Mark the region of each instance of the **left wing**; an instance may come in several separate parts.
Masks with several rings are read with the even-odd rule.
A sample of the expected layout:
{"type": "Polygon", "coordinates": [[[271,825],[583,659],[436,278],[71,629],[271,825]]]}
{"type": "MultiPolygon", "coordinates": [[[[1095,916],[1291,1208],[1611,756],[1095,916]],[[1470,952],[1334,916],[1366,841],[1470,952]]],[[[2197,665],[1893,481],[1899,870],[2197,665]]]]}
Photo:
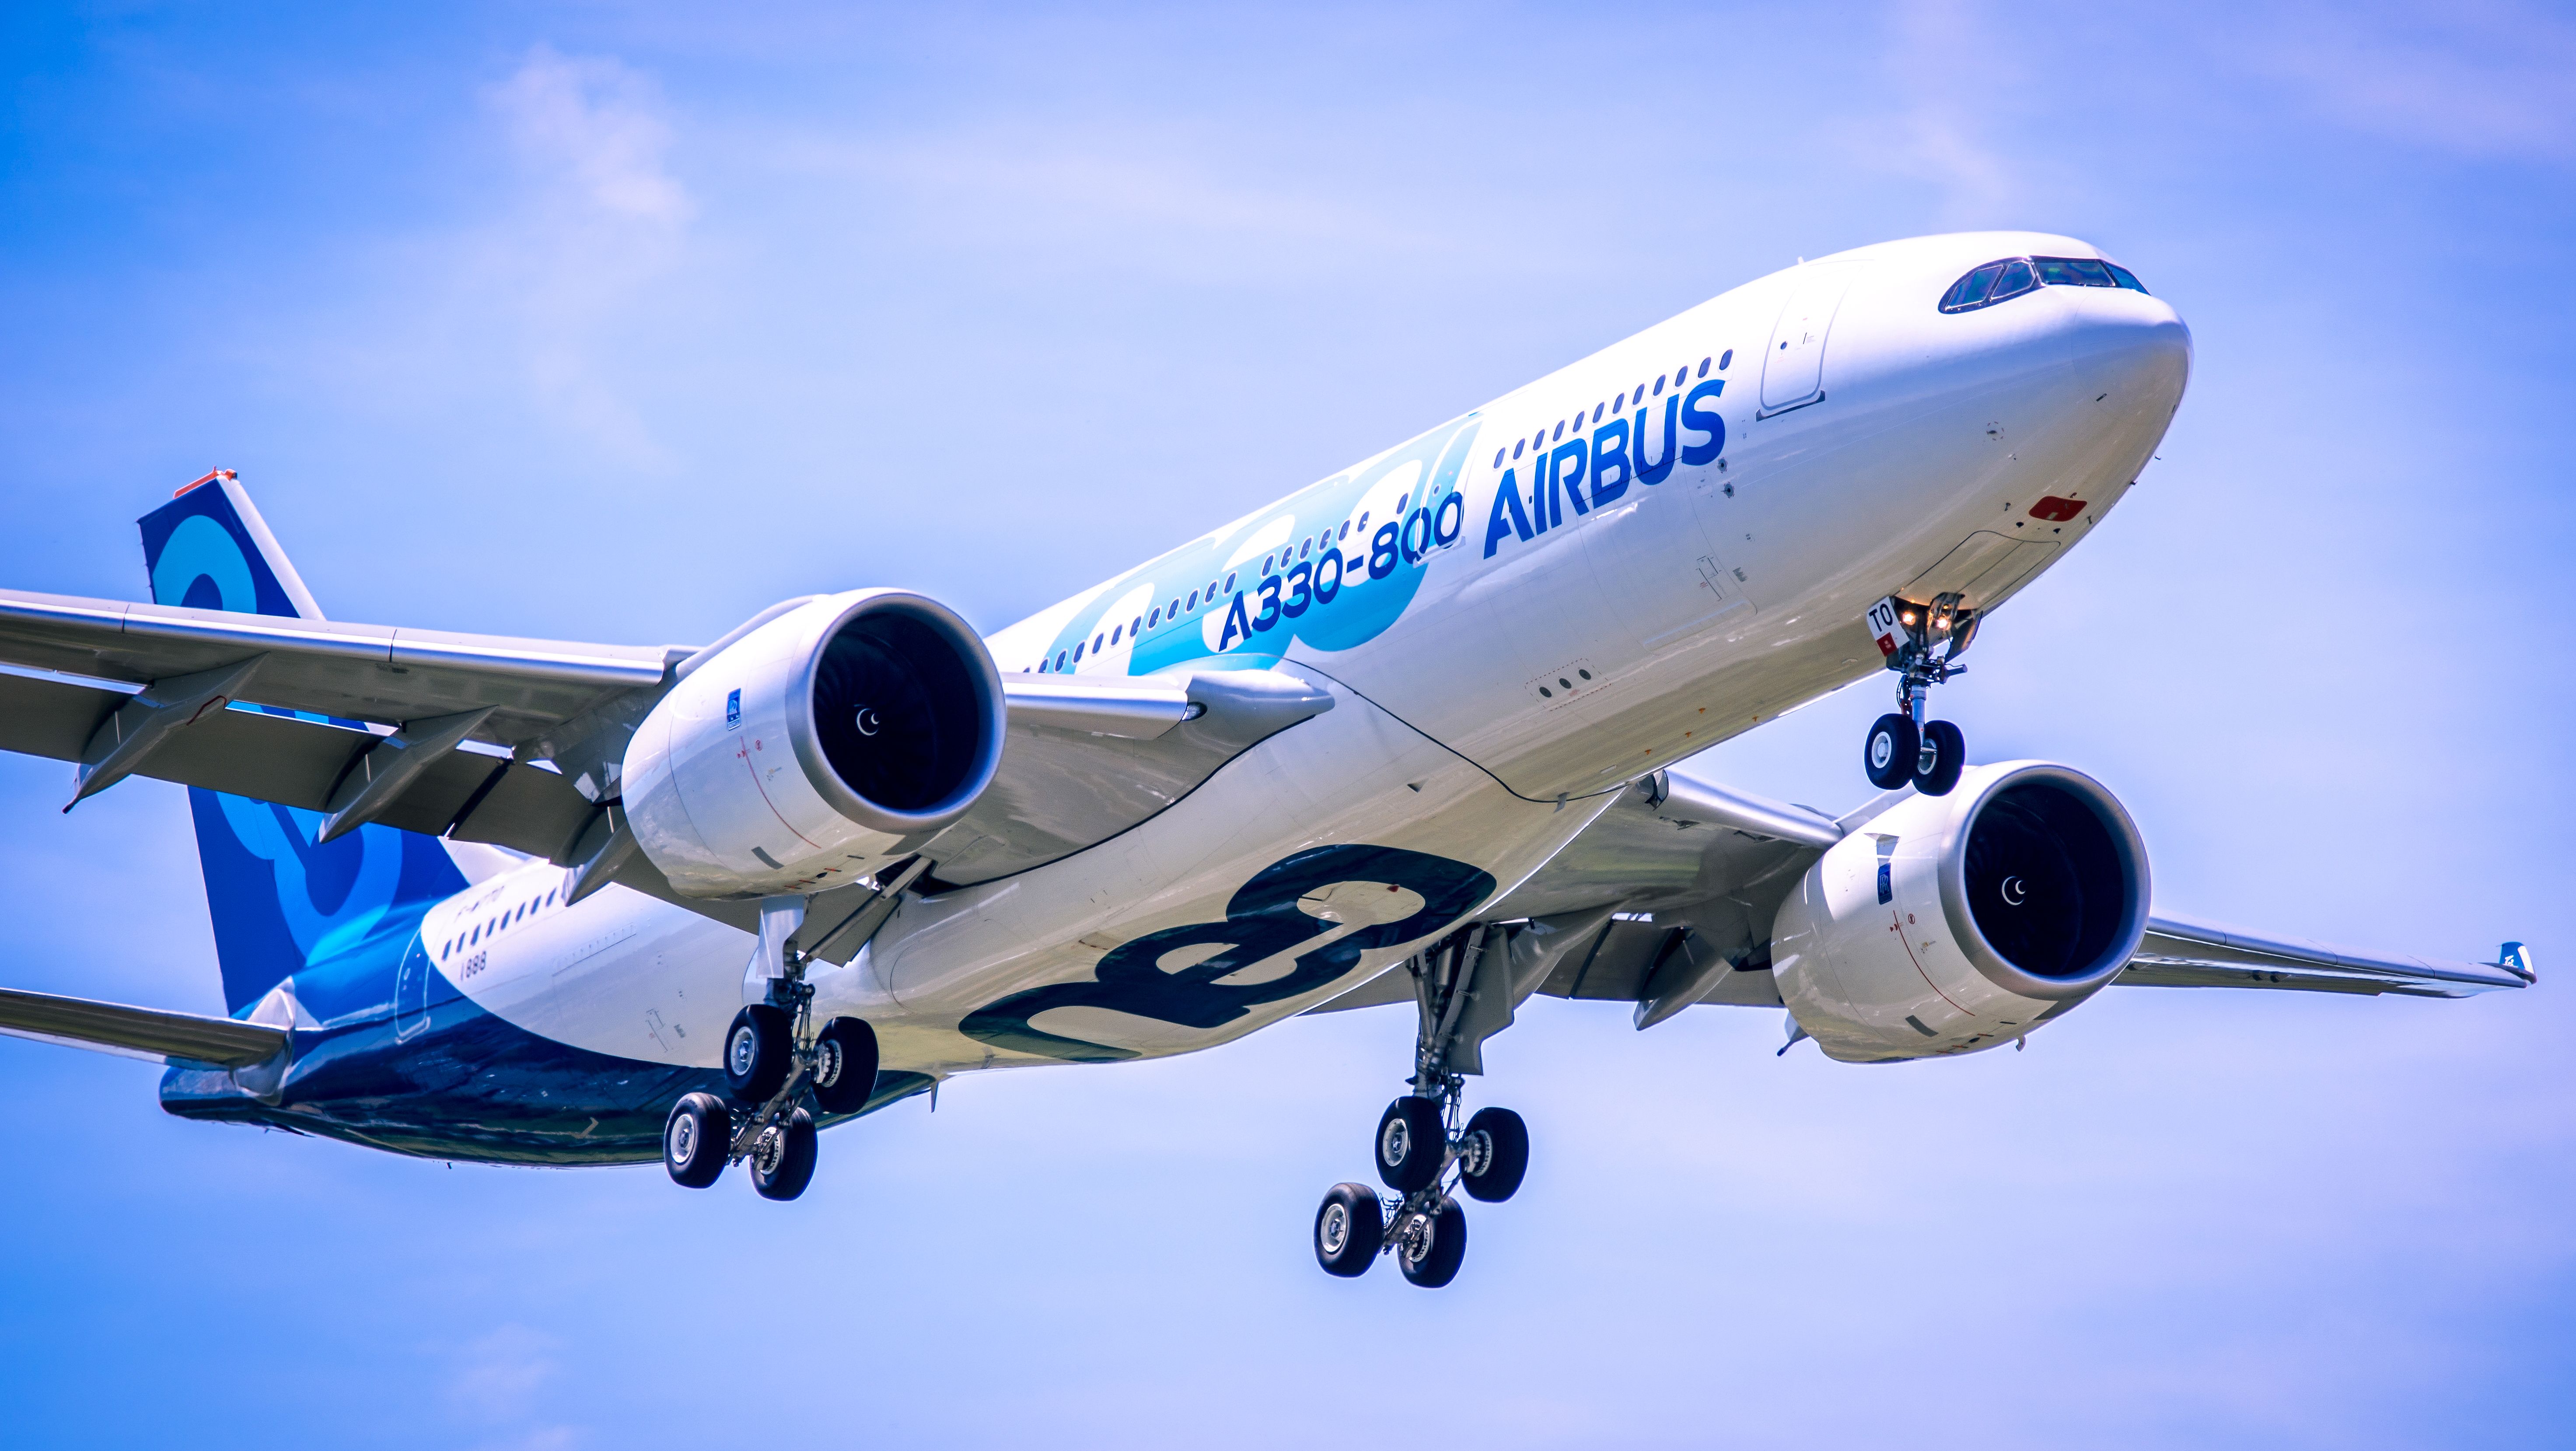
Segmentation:
{"type": "MultiPolygon", "coordinates": [[[[0,749],[74,762],[73,804],[129,775],[150,776],[324,814],[322,840],[366,823],[502,846],[584,871],[576,896],[612,880],[746,928],[754,908],[678,897],[642,854],[620,849],[615,780],[631,732],[673,683],[735,640],[807,599],[774,605],[713,645],[636,647],[486,636],[0,590],[0,749]]],[[[996,781],[966,817],[924,847],[942,885],[982,881],[1051,861],[1128,829],[1183,796],[1256,741],[1332,707],[1330,692],[1277,671],[1236,671],[1176,678],[1006,677],[1010,734],[996,781]]],[[[873,889],[844,889],[853,911],[873,889]]]]}

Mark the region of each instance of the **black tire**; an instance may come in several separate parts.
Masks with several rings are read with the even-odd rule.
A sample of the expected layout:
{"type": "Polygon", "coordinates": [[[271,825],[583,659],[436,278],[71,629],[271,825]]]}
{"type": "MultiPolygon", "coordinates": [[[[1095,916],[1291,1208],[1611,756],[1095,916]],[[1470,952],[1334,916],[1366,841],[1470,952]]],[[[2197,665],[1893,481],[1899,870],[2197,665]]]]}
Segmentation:
{"type": "Polygon", "coordinates": [[[1940,719],[1927,723],[1923,729],[1914,784],[1920,793],[1930,796],[1945,796],[1955,787],[1966,764],[1963,735],[1954,724],[1940,719]],[[1930,764],[1927,771],[1922,764],[1927,758],[1930,764]]]}
{"type": "Polygon", "coordinates": [[[1484,1202],[1502,1202],[1512,1197],[1522,1183],[1528,1169],[1528,1134],[1520,1115],[1506,1108],[1485,1107],[1471,1117],[1461,1138],[1466,1154],[1460,1185],[1473,1197],[1484,1202]]]}
{"type": "Polygon", "coordinates": [[[737,1102],[756,1105],[765,1103],[779,1091],[792,1067],[792,1027],[786,1012],[773,1006],[757,1005],[743,1008],[730,1024],[722,1046],[723,1068],[730,1093],[737,1102]]]}
{"type": "Polygon", "coordinates": [[[1409,1095],[1394,1100],[1382,1116],[1376,1136],[1374,1152],[1377,1170],[1384,1184],[1406,1195],[1429,1186],[1438,1176],[1445,1162],[1446,1134],[1439,1100],[1409,1095]]]}
{"type": "Polygon", "coordinates": [[[1898,789],[1912,781],[1920,749],[1920,733],[1909,715],[1889,712],[1877,719],[1865,739],[1864,766],[1869,780],[1882,790],[1898,789]]]}
{"type": "Polygon", "coordinates": [[[862,1020],[844,1017],[831,1019],[815,1042],[818,1056],[813,1085],[814,1101],[828,1114],[856,1114],[864,1109],[873,1092],[879,1064],[878,1040],[872,1026],[862,1020]]]}
{"type": "Polygon", "coordinates": [[[755,1190],[764,1198],[779,1201],[793,1200],[803,1193],[814,1175],[817,1159],[817,1131],[812,1117],[800,1107],[784,1122],[765,1130],[750,1159],[755,1190]]]}
{"type": "Polygon", "coordinates": [[[1453,1199],[1443,1196],[1429,1216],[1427,1243],[1418,1242],[1401,1246],[1397,1256],[1400,1270],[1409,1282],[1424,1289],[1447,1286],[1458,1274],[1466,1249],[1466,1222],[1462,1207],[1453,1199]]]}
{"type": "Polygon", "coordinates": [[[711,1093],[693,1092],[678,1099],[667,1118],[663,1136],[664,1161],[669,1176],[682,1187],[703,1188],[710,1186],[723,1174],[729,1160],[733,1122],[725,1102],[711,1093]]]}
{"type": "Polygon", "coordinates": [[[1347,1182],[1337,1185],[1326,1194],[1316,1217],[1313,1241],[1318,1264],[1329,1274],[1347,1278],[1364,1274],[1375,1261],[1385,1236],[1382,1205],[1374,1189],[1367,1185],[1347,1182]]]}

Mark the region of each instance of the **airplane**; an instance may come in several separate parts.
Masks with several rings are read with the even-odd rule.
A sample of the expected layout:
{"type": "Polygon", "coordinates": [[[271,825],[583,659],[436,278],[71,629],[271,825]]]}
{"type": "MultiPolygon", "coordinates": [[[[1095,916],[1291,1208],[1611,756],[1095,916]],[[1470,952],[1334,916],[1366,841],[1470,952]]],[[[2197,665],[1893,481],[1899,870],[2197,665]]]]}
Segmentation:
{"type": "Polygon", "coordinates": [[[150,604],[0,591],[0,748],[73,762],[72,805],[134,775],[189,788],[227,1016],[215,1017],[0,989],[0,1032],[160,1061],[164,1109],[453,1161],[569,1165],[662,1162],[676,1183],[702,1189],[742,1162],[759,1195],[793,1200],[813,1176],[819,1132],[976,1071],[1131,1060],[1210,1049],[1295,1015],[1410,1005],[1418,1025],[1408,1081],[1371,1136],[1376,1180],[1334,1185],[1316,1211],[1312,1250],[1325,1272],[1355,1277],[1385,1256],[1416,1286],[1447,1285],[1464,1263],[1466,1198],[1508,1200],[1532,1162],[1523,1119],[1464,1099],[1483,1047],[1533,995],[1628,1002],[1642,1031],[1697,1005],[1784,1010],[1784,1036],[1844,1063],[1899,1064],[2013,1046],[2114,984],[2458,997],[2535,982],[2531,950],[2509,941],[2492,964],[2332,948],[2156,911],[2147,849],[2126,808],[2088,774],[2048,760],[1972,763],[1960,730],[1927,711],[1991,616],[2098,527],[2146,466],[2185,395],[2193,342],[2178,312],[2099,248],[2063,235],[1987,231],[1896,241],[1817,258],[1745,284],[986,636],[923,593],[879,586],[780,601],[703,646],[617,646],[339,622],[324,614],[233,472],[208,473],[141,518],[150,604]],[[1869,797],[1837,815],[1692,778],[1685,759],[1873,675],[1895,696],[1862,743],[1869,797]]]}

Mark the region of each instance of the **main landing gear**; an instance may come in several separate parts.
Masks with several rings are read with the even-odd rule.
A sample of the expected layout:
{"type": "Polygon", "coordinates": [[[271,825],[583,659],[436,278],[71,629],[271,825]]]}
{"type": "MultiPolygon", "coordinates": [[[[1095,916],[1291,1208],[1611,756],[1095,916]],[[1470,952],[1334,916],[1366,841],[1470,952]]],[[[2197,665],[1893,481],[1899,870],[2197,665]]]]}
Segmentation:
{"type": "Polygon", "coordinates": [[[875,1031],[864,1020],[837,1016],[815,1029],[812,1024],[813,986],[803,979],[812,957],[784,945],[796,925],[802,910],[774,911],[764,902],[761,937],[746,985],[758,984],[764,1000],[741,1008],[722,1041],[723,1069],[732,1104],[710,1092],[683,1095],[668,1114],[663,1137],[665,1167],[674,1181],[688,1188],[708,1188],[732,1162],[748,1160],[756,1193],[773,1200],[792,1200],[803,1193],[814,1173],[818,1147],[814,1108],[826,1114],[854,1114],[865,1107],[876,1080],[879,1055],[875,1031]],[[773,961],[783,969],[773,975],[764,970],[773,961]]]}
{"type": "Polygon", "coordinates": [[[1967,648],[1976,633],[1978,613],[1963,606],[1959,593],[1944,593],[1927,606],[1891,597],[1872,607],[1867,621],[1887,658],[1887,668],[1900,674],[1897,711],[1881,716],[1870,729],[1864,744],[1864,766],[1871,783],[1884,790],[1898,789],[1910,782],[1924,795],[1945,795],[1955,786],[1966,763],[1963,735],[1952,722],[1925,719],[1929,688],[1966,671],[1952,661],[1967,648]]]}
{"type": "Polygon", "coordinates": [[[1377,1175],[1395,1194],[1383,1197],[1366,1183],[1345,1182],[1328,1191],[1315,1218],[1313,1247],[1320,1266],[1340,1278],[1362,1275],[1382,1252],[1393,1256],[1405,1280],[1428,1289],[1446,1286],[1460,1271],[1467,1244],[1465,1215],[1452,1190],[1489,1203],[1507,1200],[1519,1189],[1528,1169],[1529,1140],[1523,1120],[1510,1109],[1486,1106],[1460,1124],[1465,1073],[1481,1071],[1480,1040],[1508,1020],[1509,983],[1502,932],[1478,924],[1452,935],[1404,965],[1415,979],[1419,1024],[1412,1092],[1393,1101],[1380,1119],[1373,1146],[1377,1175]]]}

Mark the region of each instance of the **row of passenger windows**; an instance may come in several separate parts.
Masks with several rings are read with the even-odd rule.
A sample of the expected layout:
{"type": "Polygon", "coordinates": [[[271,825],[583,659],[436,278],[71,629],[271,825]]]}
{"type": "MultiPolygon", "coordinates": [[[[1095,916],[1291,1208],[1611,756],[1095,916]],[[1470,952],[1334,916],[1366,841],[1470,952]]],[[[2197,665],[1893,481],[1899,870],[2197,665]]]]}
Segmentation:
{"type": "MultiPolygon", "coordinates": [[[[1089,654],[1098,654],[1163,623],[1167,619],[1175,621],[1233,592],[1238,584],[1239,573],[1228,572],[1221,588],[1213,579],[1202,589],[1196,589],[1129,621],[1115,625],[1032,667],[1037,674],[1067,671],[1089,654]]],[[[1329,548],[1348,537],[1355,528],[1365,534],[1371,514],[1365,510],[1354,519],[1341,522],[1263,558],[1261,576],[1312,556],[1318,548],[1329,548]]],[[[1399,503],[1398,514],[1411,496],[1399,503]]]]}
{"type": "MultiPolygon", "coordinates": [[[[1229,572],[1220,588],[1215,580],[1127,622],[1116,624],[1032,667],[1037,674],[1069,671],[1089,654],[1097,654],[1170,619],[1176,620],[1235,591],[1239,575],[1229,572]]],[[[1580,428],[1662,394],[1668,386],[1678,389],[1694,375],[1687,362],[1667,378],[1659,373],[1652,382],[1562,421],[1530,438],[1515,440],[1507,457],[1517,459],[1531,446],[1542,448],[1562,438],[1569,426],[1580,428]]],[[[1326,529],[1264,558],[1260,574],[1266,575],[1347,538],[1355,528],[1365,534],[1370,516],[1365,510],[1357,518],[1326,529]]],[[[1695,373],[1704,379],[1714,368],[1722,373],[1732,362],[1731,348],[1714,358],[1702,358],[1695,373]]],[[[1507,453],[1499,447],[1493,464],[1502,467],[1507,453]]]]}
{"type": "Polygon", "coordinates": [[[2034,257],[2003,259],[1980,266],[1956,281],[1940,301],[1940,312],[1957,313],[1984,307],[2048,286],[2075,286],[2130,289],[2145,295],[2147,290],[2128,269],[2096,259],[2034,257]]]}
{"type": "MultiPolygon", "coordinates": [[[[1516,439],[1507,452],[1499,448],[1493,462],[1494,467],[1502,467],[1507,459],[1518,459],[1529,448],[1545,449],[1550,443],[1561,440],[1569,426],[1580,429],[1588,423],[1598,423],[1607,415],[1615,416],[1628,407],[1640,405],[1651,396],[1660,396],[1668,385],[1677,389],[1694,374],[1686,363],[1668,378],[1658,374],[1650,387],[1640,383],[1633,392],[1617,395],[1606,404],[1597,404],[1587,413],[1579,412],[1570,419],[1557,421],[1552,430],[1544,427],[1529,439],[1516,439]]],[[[1722,372],[1731,364],[1732,350],[1728,349],[1714,359],[1704,357],[1697,366],[1696,375],[1705,379],[1713,367],[1722,372]]]]}
{"type": "Polygon", "coordinates": [[[449,940],[441,949],[439,956],[442,962],[460,948],[475,945],[505,928],[554,903],[561,888],[548,891],[543,898],[531,899],[489,921],[481,923],[449,940]]]}

